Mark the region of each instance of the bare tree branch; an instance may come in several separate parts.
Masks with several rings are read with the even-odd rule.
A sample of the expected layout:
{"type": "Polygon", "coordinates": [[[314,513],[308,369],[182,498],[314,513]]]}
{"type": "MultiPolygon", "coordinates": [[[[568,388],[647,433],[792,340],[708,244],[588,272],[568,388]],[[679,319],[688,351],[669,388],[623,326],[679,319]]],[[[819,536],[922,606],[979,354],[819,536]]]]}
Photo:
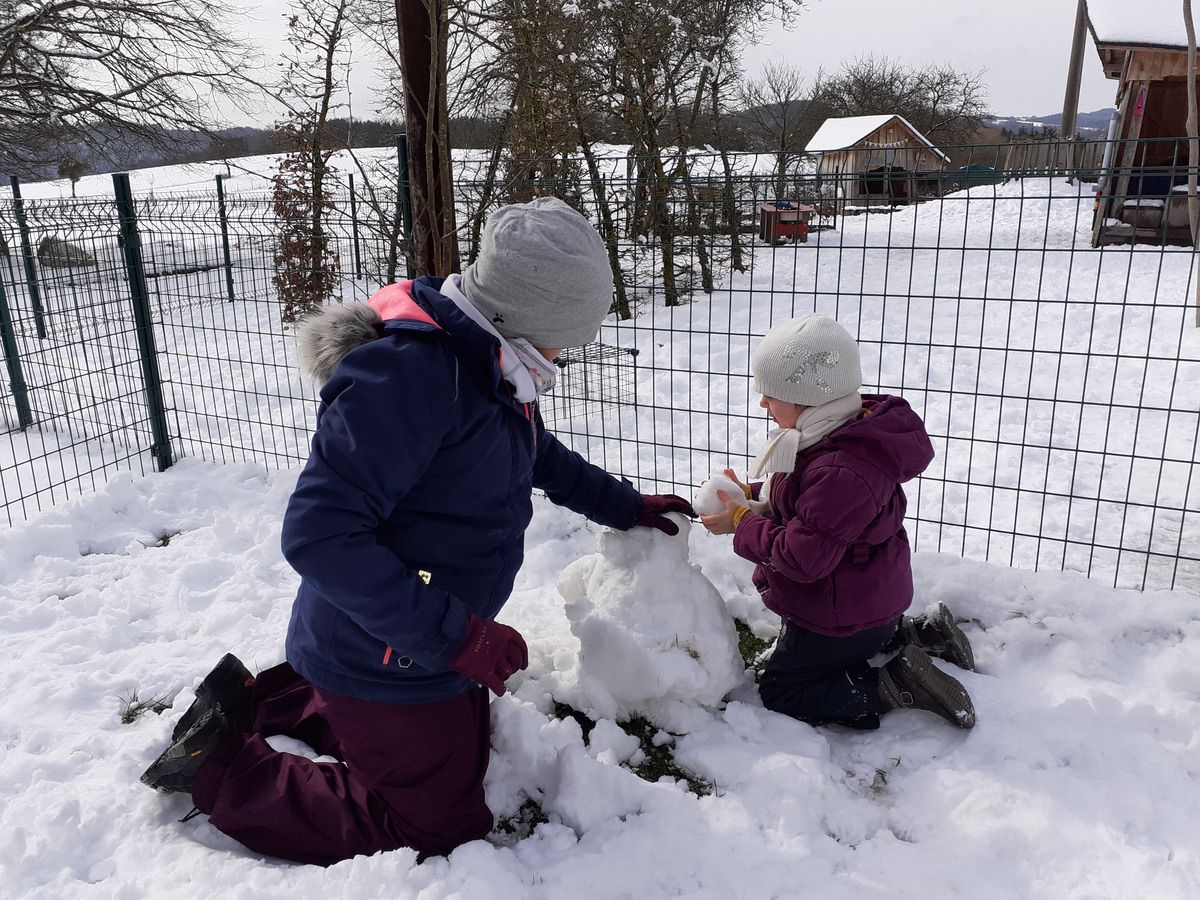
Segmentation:
{"type": "Polygon", "coordinates": [[[28,2],[0,1],[0,167],[19,172],[62,156],[64,145],[75,152],[81,143],[102,157],[112,134],[133,134],[154,145],[165,146],[172,141],[166,130],[210,129],[220,122],[219,105],[245,103],[255,90],[253,54],[230,36],[225,20],[230,11],[220,0],[39,0],[28,2]]]}

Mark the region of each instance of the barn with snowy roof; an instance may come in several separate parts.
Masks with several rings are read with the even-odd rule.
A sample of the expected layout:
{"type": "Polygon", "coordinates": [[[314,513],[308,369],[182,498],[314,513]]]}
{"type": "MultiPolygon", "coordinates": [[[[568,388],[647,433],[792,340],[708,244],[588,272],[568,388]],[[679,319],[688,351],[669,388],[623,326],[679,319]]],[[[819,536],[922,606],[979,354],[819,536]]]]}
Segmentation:
{"type": "Polygon", "coordinates": [[[1180,4],[1174,0],[1087,0],[1088,25],[1106,75],[1118,82],[1115,114],[1112,119],[1098,188],[1092,245],[1115,243],[1191,243],[1187,214],[1187,37],[1180,4]]]}
{"type": "Polygon", "coordinates": [[[837,181],[839,199],[851,204],[902,203],[929,191],[930,173],[940,172],[949,159],[902,116],[896,114],[828,118],[808,143],[805,151],[819,155],[818,176],[837,181]]]}

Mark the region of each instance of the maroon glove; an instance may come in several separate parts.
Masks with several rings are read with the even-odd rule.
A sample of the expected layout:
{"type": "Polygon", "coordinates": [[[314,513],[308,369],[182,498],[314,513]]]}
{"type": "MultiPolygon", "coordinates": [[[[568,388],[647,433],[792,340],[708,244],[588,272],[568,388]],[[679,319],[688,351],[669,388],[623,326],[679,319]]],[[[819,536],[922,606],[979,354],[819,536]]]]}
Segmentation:
{"type": "Polygon", "coordinates": [[[465,640],[450,663],[451,668],[475,682],[488,688],[498,696],[505,694],[505,680],[517,671],[528,667],[528,653],[526,644],[518,631],[504,624],[470,615],[468,628],[465,640]]]}
{"type": "Polygon", "coordinates": [[[671,536],[677,535],[679,531],[678,526],[664,515],[668,512],[681,513],[694,519],[697,514],[687,501],[676,495],[642,495],[643,507],[634,525],[656,528],[671,536]]]}

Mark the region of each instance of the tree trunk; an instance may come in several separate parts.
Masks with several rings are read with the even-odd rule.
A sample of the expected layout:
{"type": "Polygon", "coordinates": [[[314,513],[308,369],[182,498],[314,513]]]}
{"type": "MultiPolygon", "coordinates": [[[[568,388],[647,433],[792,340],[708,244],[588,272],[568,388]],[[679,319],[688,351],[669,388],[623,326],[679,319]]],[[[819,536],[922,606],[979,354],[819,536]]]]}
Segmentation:
{"type": "Polygon", "coordinates": [[[724,174],[723,191],[723,214],[724,224],[728,227],[731,244],[732,264],[733,268],[742,273],[746,270],[740,236],[740,218],[732,169],[721,124],[719,78],[714,78],[712,84],[712,112],[714,133],[716,137],[724,174]]]}
{"type": "Polygon", "coordinates": [[[448,24],[445,0],[395,0],[402,77],[405,85],[405,117],[410,151],[408,170],[413,210],[413,233],[411,237],[416,274],[446,276],[458,270],[459,262],[450,165],[446,84],[448,24]]]}
{"type": "Polygon", "coordinates": [[[662,278],[665,306],[681,306],[675,275],[674,237],[669,208],[670,196],[670,181],[664,168],[660,149],[655,145],[647,148],[649,155],[648,162],[653,166],[650,205],[650,219],[654,233],[659,242],[659,249],[662,262],[662,278]]]}
{"type": "Polygon", "coordinates": [[[596,198],[601,221],[602,237],[605,242],[613,275],[615,296],[614,308],[620,319],[627,320],[633,316],[629,303],[618,248],[618,236],[604,184],[592,146],[586,141],[582,141],[581,145],[586,161],[593,192],[596,198]]]}
{"type": "Polygon", "coordinates": [[[700,268],[702,289],[707,294],[713,294],[714,282],[711,260],[702,221],[699,199],[695,191],[689,168],[685,161],[681,170],[688,213],[688,230],[696,248],[697,261],[700,268]]]}

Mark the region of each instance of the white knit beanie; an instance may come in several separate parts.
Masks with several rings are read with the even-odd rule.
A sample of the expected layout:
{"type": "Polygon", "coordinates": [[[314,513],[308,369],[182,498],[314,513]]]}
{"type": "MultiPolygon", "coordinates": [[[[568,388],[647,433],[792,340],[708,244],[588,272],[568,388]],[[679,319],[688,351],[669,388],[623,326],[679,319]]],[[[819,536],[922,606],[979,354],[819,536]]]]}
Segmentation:
{"type": "Polygon", "coordinates": [[[860,357],[856,342],[846,330],[831,317],[814,314],[793,319],[772,328],[764,337],[752,354],[751,361],[755,390],[766,396],[809,407],[819,406],[858,391],[862,384],[860,357]]]}
{"type": "Polygon", "coordinates": [[[613,278],[606,246],[594,227],[579,213],[558,198],[544,197],[528,202],[500,207],[489,215],[481,237],[479,253],[474,263],[463,272],[462,291],[506,339],[524,338],[538,348],[574,348],[594,339],[613,302],[613,278]]]}

